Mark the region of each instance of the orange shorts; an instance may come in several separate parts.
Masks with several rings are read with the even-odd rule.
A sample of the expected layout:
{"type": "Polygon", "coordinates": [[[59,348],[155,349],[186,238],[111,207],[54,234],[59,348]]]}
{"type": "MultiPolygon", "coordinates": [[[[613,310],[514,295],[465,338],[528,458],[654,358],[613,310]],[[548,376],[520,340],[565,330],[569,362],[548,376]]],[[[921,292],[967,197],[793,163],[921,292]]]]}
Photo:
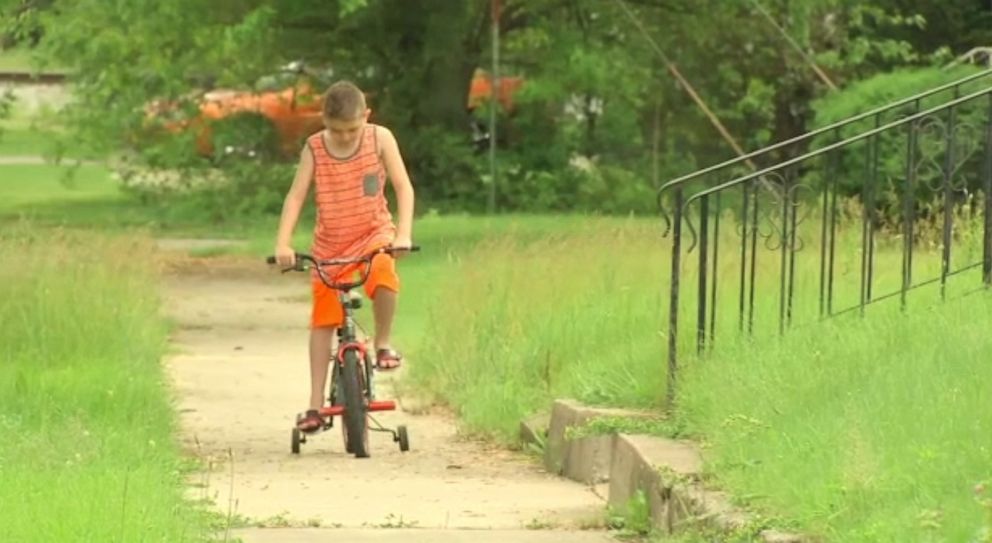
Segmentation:
{"type": "MultiPolygon", "coordinates": [[[[344,316],[339,297],[339,291],[328,288],[317,276],[313,276],[312,281],[313,305],[311,319],[311,328],[332,327],[337,327],[342,324],[344,316]]],[[[399,280],[395,265],[395,260],[390,254],[379,254],[373,258],[368,278],[363,287],[367,296],[371,299],[378,288],[384,288],[399,293],[399,280]]],[[[334,282],[342,282],[351,277],[357,277],[360,271],[364,270],[364,264],[355,264],[343,268],[334,279],[334,282]]]]}

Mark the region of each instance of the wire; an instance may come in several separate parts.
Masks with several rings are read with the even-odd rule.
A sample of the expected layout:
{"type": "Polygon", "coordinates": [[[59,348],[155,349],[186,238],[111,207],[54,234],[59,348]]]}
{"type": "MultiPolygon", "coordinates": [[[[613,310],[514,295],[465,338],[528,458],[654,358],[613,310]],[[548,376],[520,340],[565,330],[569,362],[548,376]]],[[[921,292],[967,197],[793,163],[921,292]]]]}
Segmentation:
{"type": "Polygon", "coordinates": [[[822,81],[832,90],[836,91],[838,88],[830,78],[822,70],[811,56],[787,33],[763,7],[757,0],[749,0],[754,6],[786,40],[804,59],[811,67],[822,81]]]}
{"type": "MultiPolygon", "coordinates": [[[[614,0],[631,20],[662,60],[671,74],[678,80],[692,99],[700,108],[721,135],[727,141],[737,154],[742,156],[746,154],[719,119],[707,105],[688,81],[683,76],[675,65],[645,29],[641,21],[633,12],[624,0],[614,0]]],[[[748,158],[747,163],[752,169],[758,169],[748,158]]]]}

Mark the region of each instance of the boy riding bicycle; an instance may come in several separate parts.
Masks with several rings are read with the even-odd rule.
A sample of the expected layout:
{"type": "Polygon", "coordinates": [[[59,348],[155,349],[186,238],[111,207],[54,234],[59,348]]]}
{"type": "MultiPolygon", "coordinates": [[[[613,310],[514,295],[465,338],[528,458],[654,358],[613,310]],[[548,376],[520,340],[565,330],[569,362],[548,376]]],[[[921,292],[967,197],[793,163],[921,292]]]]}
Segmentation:
{"type": "MultiPolygon", "coordinates": [[[[311,252],[317,260],[360,257],[386,245],[404,249],[411,246],[414,192],[395,138],[387,128],[366,122],[370,113],[361,90],[349,81],[332,84],[324,96],[323,115],[325,129],[310,136],[301,152],[296,174],[284,202],[275,248],[276,261],[283,266],[295,266],[295,252],[291,246],[292,235],[311,184],[314,188],[317,215],[311,252]],[[387,173],[396,193],[398,220],[394,227],[384,192],[387,173]]],[[[297,425],[302,432],[319,430],[324,422],[318,410],[323,406],[333,337],[344,316],[338,298],[316,275],[312,279],[313,307],[310,326],[310,361],[311,391],[308,409],[297,425]]],[[[376,364],[378,370],[391,370],[399,367],[403,357],[391,347],[390,337],[399,288],[394,259],[389,253],[374,256],[365,287],[366,294],[373,300],[376,364]]],[[[335,271],[337,276],[355,272],[354,266],[335,271]]]]}

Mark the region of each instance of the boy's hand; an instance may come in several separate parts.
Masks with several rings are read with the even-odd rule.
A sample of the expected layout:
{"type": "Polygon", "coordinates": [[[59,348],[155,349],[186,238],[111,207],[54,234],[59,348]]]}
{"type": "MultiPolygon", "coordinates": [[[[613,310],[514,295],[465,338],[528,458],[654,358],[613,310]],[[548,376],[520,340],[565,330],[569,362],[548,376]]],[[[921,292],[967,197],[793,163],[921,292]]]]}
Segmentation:
{"type": "Polygon", "coordinates": [[[292,247],[285,245],[275,247],[275,255],[277,263],[280,265],[288,267],[292,267],[296,265],[296,254],[292,247]]]}
{"type": "MultiPolygon", "coordinates": [[[[408,237],[397,237],[393,240],[392,247],[398,249],[409,249],[412,245],[412,240],[408,237]]],[[[392,253],[395,258],[401,258],[407,255],[409,251],[405,250],[397,251],[392,253]]]]}

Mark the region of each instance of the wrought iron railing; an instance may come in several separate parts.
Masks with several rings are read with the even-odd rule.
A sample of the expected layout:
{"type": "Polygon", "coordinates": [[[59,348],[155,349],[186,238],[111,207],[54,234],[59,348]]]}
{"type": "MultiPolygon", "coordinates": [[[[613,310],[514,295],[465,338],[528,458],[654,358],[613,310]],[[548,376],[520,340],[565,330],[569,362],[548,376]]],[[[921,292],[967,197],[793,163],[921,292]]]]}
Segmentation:
{"type": "Polygon", "coordinates": [[[668,398],[674,399],[681,348],[687,348],[679,335],[680,314],[688,310],[695,314],[692,342],[699,353],[711,346],[720,330],[732,326],[740,333],[755,334],[757,323],[756,300],[776,294],[771,312],[772,328],[782,333],[799,317],[817,320],[856,311],[874,303],[897,298],[904,308],[911,290],[933,287],[944,298],[951,277],[981,270],[980,288],[992,283],[992,81],[985,81],[991,70],[751,154],[667,183],[661,192],[666,226],[672,238],[668,347],[668,398]],[[922,98],[950,91],[941,105],[921,109],[922,98]],[[777,162],[759,167],[752,161],[778,152],[786,152],[777,162]],[[978,91],[962,94],[963,83],[983,81],[978,91]],[[870,120],[869,127],[856,131],[851,129],[861,121],[870,120]],[[732,298],[732,312],[725,314],[727,296],[732,298]],[[793,152],[801,143],[809,152],[793,152]],[[712,176],[722,173],[722,180],[714,182],[712,176]],[[742,173],[745,166],[756,171],[742,173]]]}

